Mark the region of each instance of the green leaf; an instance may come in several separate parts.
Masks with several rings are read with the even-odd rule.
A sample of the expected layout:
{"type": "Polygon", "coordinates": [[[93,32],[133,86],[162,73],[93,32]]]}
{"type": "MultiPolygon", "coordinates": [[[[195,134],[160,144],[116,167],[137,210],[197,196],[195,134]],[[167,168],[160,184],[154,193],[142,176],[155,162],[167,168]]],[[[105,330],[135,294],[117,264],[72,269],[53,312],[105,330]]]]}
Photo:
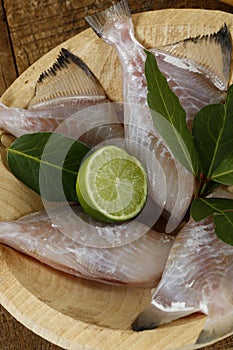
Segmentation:
{"type": "Polygon", "coordinates": [[[233,212],[226,212],[228,213],[220,214],[215,214],[214,216],[215,232],[218,237],[223,241],[228,244],[233,245],[233,212]]]}
{"type": "Polygon", "coordinates": [[[220,104],[208,105],[198,112],[194,120],[193,127],[193,132],[195,144],[200,158],[203,165],[204,173],[207,178],[210,178],[213,173],[226,156],[232,153],[233,147],[233,86],[230,86],[228,90],[227,97],[225,105],[220,104]]]}
{"type": "Polygon", "coordinates": [[[180,161],[190,172],[197,176],[199,175],[200,169],[199,170],[200,164],[195,147],[193,138],[187,127],[186,120],[186,114],[180,103],[178,98],[171,89],[168,84],[166,79],[160,71],[155,58],[153,54],[147,51],[146,52],[147,57],[145,65],[145,76],[146,74],[148,93],[147,98],[148,104],[152,112],[152,118],[155,126],[176,159],[180,161]]]}
{"type": "Polygon", "coordinates": [[[211,193],[219,186],[220,186],[220,183],[218,183],[212,180],[207,181],[209,182],[204,183],[204,184],[201,189],[201,197],[205,197],[209,195],[211,193]]]}
{"type": "Polygon", "coordinates": [[[215,226],[215,232],[218,237],[226,243],[233,245],[233,200],[229,199],[221,198],[199,198],[194,200],[191,206],[190,213],[192,217],[195,221],[200,221],[208,217],[213,215],[213,218],[215,226]]]}
{"type": "Polygon", "coordinates": [[[231,154],[226,157],[215,170],[212,175],[212,178],[213,180],[226,185],[233,185],[233,154],[231,154]]]}
{"type": "Polygon", "coordinates": [[[200,221],[216,213],[220,214],[224,217],[227,213],[228,211],[233,210],[233,200],[229,199],[221,198],[198,198],[193,201],[191,206],[190,213],[190,214],[195,221],[200,221]]]}
{"type": "Polygon", "coordinates": [[[14,175],[26,185],[34,190],[48,200],[60,201],[61,200],[77,201],[76,188],[76,181],[78,170],[82,160],[89,151],[91,149],[84,144],[72,138],[59,134],[48,132],[41,132],[33,134],[28,134],[18,137],[8,150],[8,165],[14,175]]]}

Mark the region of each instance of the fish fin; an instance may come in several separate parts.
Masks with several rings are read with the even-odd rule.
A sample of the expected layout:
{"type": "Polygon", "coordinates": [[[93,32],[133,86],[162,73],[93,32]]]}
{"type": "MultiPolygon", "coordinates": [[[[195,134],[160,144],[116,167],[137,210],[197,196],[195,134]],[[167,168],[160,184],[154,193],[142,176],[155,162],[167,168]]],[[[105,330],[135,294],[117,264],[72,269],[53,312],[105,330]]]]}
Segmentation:
{"type": "Polygon", "coordinates": [[[220,289],[215,290],[214,294],[212,294],[207,305],[208,309],[208,315],[203,329],[200,333],[196,341],[196,344],[201,344],[205,345],[219,340],[224,338],[233,333],[233,298],[232,294],[233,278],[233,262],[231,261],[225,269],[225,274],[221,281],[220,289]]]}
{"type": "Polygon", "coordinates": [[[232,49],[232,41],[230,33],[226,24],[224,24],[219,31],[211,34],[189,38],[171,45],[163,46],[157,48],[163,52],[164,52],[188,61],[193,62],[199,66],[204,67],[208,71],[214,76],[219,78],[220,82],[216,84],[222,90],[226,90],[228,86],[230,78],[231,57],[232,49]]]}
{"type": "Polygon", "coordinates": [[[131,326],[134,331],[141,331],[149,329],[153,329],[163,324],[169,323],[179,318],[184,317],[193,313],[198,310],[196,310],[189,308],[181,310],[171,311],[162,310],[152,301],[146,309],[140,314],[139,315],[132,324],[131,326]]]}
{"type": "MultiPolygon", "coordinates": [[[[90,16],[85,17],[86,21],[99,37],[103,38],[106,42],[107,41],[107,37],[105,37],[105,33],[104,30],[109,24],[109,26],[113,26],[115,22],[116,22],[120,23],[126,19],[131,19],[131,14],[129,6],[127,1],[126,0],[122,0],[103,11],[90,16]]],[[[119,33],[119,28],[118,31],[119,33]]]]}
{"type": "Polygon", "coordinates": [[[208,315],[205,325],[203,329],[200,333],[196,341],[196,344],[201,345],[205,345],[210,344],[216,341],[218,341],[232,334],[233,332],[233,307],[232,310],[228,315],[224,315],[221,317],[216,316],[216,317],[212,319],[208,315]]]}
{"type": "Polygon", "coordinates": [[[30,103],[31,106],[46,102],[53,99],[76,96],[92,97],[94,96],[106,99],[106,95],[103,88],[95,76],[88,67],[83,60],[66,49],[62,48],[54,64],[47,70],[42,73],[41,74],[36,84],[36,92],[34,97],[30,103]]]}

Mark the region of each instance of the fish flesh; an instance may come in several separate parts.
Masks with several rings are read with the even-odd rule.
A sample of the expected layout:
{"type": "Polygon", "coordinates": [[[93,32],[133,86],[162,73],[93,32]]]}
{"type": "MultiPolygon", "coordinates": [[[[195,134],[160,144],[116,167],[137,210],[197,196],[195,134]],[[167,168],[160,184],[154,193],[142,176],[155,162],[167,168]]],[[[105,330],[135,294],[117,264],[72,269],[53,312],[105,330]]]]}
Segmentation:
{"type": "MultiPolygon", "coordinates": [[[[150,304],[137,318],[132,325],[133,329],[137,331],[154,328],[184,316],[192,314],[196,312],[201,312],[207,315],[205,324],[196,341],[197,344],[204,345],[215,341],[225,337],[233,332],[233,299],[232,295],[233,285],[233,247],[223,242],[216,236],[214,227],[213,218],[209,217],[199,222],[194,222],[191,218],[189,221],[178,234],[175,240],[169,255],[166,266],[159,284],[152,292],[152,300],[150,304]]],[[[225,191],[224,198],[233,198],[233,194],[225,189],[217,189],[210,197],[218,197],[222,198],[225,191]]]]}
{"type": "MultiPolygon", "coordinates": [[[[128,150],[141,160],[147,171],[150,185],[149,192],[158,205],[164,208],[164,215],[168,221],[166,232],[170,232],[176,228],[183,218],[191,201],[195,187],[194,178],[174,157],[154,127],[150,111],[147,104],[147,94],[146,79],[144,71],[146,56],[144,47],[138,42],[134,35],[134,29],[130,11],[127,1],[123,0],[103,11],[86,18],[87,22],[104,41],[115,48],[121,63],[123,76],[124,116],[125,137],[128,142],[128,150]],[[162,168],[163,172],[157,170],[148,154],[155,158],[162,168]],[[166,193],[166,198],[164,203],[164,193],[166,193]],[[140,149],[147,150],[146,154],[140,149]],[[164,184],[164,175],[167,180],[164,184]]],[[[192,38],[176,44],[161,48],[154,48],[150,50],[155,55],[160,69],[167,79],[170,86],[177,95],[186,111],[188,124],[192,121],[195,113],[202,107],[208,104],[222,101],[225,97],[230,75],[231,42],[229,33],[226,26],[215,34],[199,38],[192,38]],[[212,53],[214,63],[217,53],[219,68],[216,74],[210,65],[201,66],[199,62],[194,60],[199,58],[200,52],[204,50],[204,56],[209,51],[205,58],[206,63],[212,53]]]]}
{"type": "Polygon", "coordinates": [[[0,103],[0,128],[17,137],[27,133],[33,133],[43,131],[53,131],[65,120],[78,111],[96,104],[109,102],[103,88],[97,79],[84,62],[78,57],[74,55],[69,51],[63,48],[60,53],[55,63],[46,71],[41,74],[36,85],[36,92],[34,97],[31,101],[28,109],[7,107],[2,103],[0,103]]]}
{"type": "MultiPolygon", "coordinates": [[[[209,104],[225,101],[226,94],[229,83],[231,67],[232,41],[230,33],[226,24],[217,32],[197,37],[193,37],[171,44],[148,49],[155,55],[159,68],[166,78],[170,87],[179,98],[181,104],[185,110],[188,124],[192,121],[195,115],[200,109],[209,104]]],[[[104,11],[85,18],[96,33],[106,42],[116,48],[122,67],[124,80],[123,84],[124,96],[131,100],[131,102],[144,105],[147,92],[146,87],[146,81],[144,75],[145,49],[137,40],[134,35],[134,29],[127,0],[122,0],[104,11]],[[135,95],[136,84],[138,89],[135,95]]]]}
{"type": "MultiPolygon", "coordinates": [[[[156,285],[160,279],[173,239],[162,233],[155,232],[142,222],[149,222],[141,213],[136,220],[120,225],[106,225],[93,221],[77,204],[72,211],[67,206],[57,209],[47,207],[45,202],[46,211],[30,214],[19,220],[8,222],[0,222],[0,242],[20,251],[62,271],[82,277],[109,283],[148,287],[156,285]]],[[[120,104],[108,104],[105,93],[96,79],[83,62],[69,52],[63,49],[56,63],[39,78],[36,88],[36,96],[28,110],[7,107],[1,104],[0,108],[5,112],[0,117],[1,127],[17,136],[27,133],[39,131],[55,131],[78,138],[92,146],[109,139],[113,142],[118,136],[120,141],[124,136],[124,130],[118,118],[122,108],[120,104]],[[72,82],[66,83],[67,76],[80,78],[84,92],[79,86],[74,95],[65,95],[72,82]],[[83,108],[95,103],[95,107],[83,108]]],[[[156,214],[148,199],[145,208],[149,207],[145,214],[153,209],[153,215],[156,214]]]]}
{"type": "Polygon", "coordinates": [[[8,222],[0,222],[0,242],[26,254],[58,270],[81,277],[108,283],[147,287],[155,286],[161,277],[167,257],[173,242],[173,238],[157,232],[150,229],[140,222],[135,222],[131,228],[126,224],[116,225],[106,225],[97,222],[86,215],[78,205],[74,205],[72,211],[66,207],[52,208],[53,212],[48,215],[46,211],[42,211],[27,215],[19,220],[8,222]],[[88,229],[77,226],[76,218],[81,217],[88,222],[88,229]],[[125,240],[131,232],[133,236],[129,243],[125,240]],[[147,232],[137,239],[135,233],[140,236],[142,231],[147,232]]]}
{"type": "Polygon", "coordinates": [[[232,297],[233,279],[233,247],[222,242],[215,234],[214,229],[214,225],[211,219],[207,219],[197,223],[190,220],[188,224],[181,230],[176,239],[169,255],[167,263],[161,281],[153,294],[151,303],[148,307],[134,322],[132,326],[134,330],[138,331],[155,328],[162,324],[170,322],[174,320],[197,312],[201,312],[208,315],[204,327],[195,343],[204,345],[213,342],[230,334],[233,332],[233,301],[232,297]]]}
{"type": "MultiPolygon", "coordinates": [[[[164,206],[164,199],[163,194],[167,193],[165,204],[165,214],[168,219],[167,232],[171,231],[180,222],[188,207],[194,188],[193,178],[186,171],[174,158],[154,128],[150,113],[147,108],[147,97],[146,80],[144,72],[145,56],[144,47],[134,38],[134,30],[130,12],[127,1],[123,0],[102,12],[86,18],[87,21],[97,34],[109,44],[115,47],[122,66],[123,78],[123,91],[125,106],[124,120],[125,128],[125,137],[130,140],[130,149],[144,164],[149,175],[152,196],[160,206],[164,206]],[[164,187],[163,175],[157,173],[155,167],[151,170],[151,159],[146,157],[136,147],[132,147],[131,140],[138,145],[143,144],[144,148],[156,158],[163,168],[166,179],[166,187],[164,187]],[[161,178],[161,182],[158,187],[154,180],[161,178]],[[157,188],[163,189],[160,193],[157,188]]],[[[226,26],[215,34],[198,38],[192,38],[166,47],[150,49],[155,55],[160,69],[166,77],[170,86],[177,95],[186,111],[188,124],[193,119],[194,113],[207,104],[214,103],[224,99],[229,82],[231,53],[231,38],[226,26]],[[218,68],[216,73],[214,67],[208,63],[211,53],[218,68]],[[204,62],[204,66],[200,66],[200,62],[204,62]]]]}
{"type": "Polygon", "coordinates": [[[8,107],[0,102],[0,128],[5,130],[13,135],[17,137],[21,136],[26,133],[32,133],[44,131],[55,131],[80,140],[91,147],[106,140],[111,139],[124,138],[124,130],[122,124],[119,120],[122,113],[122,106],[115,104],[111,104],[106,95],[101,85],[95,76],[81,59],[67,50],[63,48],[60,53],[55,63],[46,71],[41,74],[37,82],[35,95],[31,101],[28,109],[14,108],[8,107]],[[90,109],[82,114],[81,112],[86,110],[94,105],[96,109],[90,109]],[[89,118],[85,117],[89,112],[89,118]],[[83,133],[79,132],[82,128],[83,133]],[[80,123],[82,126],[80,130],[80,123]]]}

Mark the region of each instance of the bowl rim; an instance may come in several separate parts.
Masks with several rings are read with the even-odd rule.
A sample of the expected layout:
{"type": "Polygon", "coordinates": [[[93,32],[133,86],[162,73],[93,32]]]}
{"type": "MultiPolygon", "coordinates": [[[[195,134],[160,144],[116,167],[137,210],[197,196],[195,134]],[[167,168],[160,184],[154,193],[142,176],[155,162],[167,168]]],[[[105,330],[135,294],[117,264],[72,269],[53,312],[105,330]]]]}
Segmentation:
{"type": "MultiPolygon", "coordinates": [[[[28,328],[40,336],[57,345],[67,349],[104,350],[110,349],[112,344],[116,347],[117,343],[119,349],[141,349],[142,344],[146,345],[143,350],[152,350],[158,348],[158,332],[161,332],[161,338],[165,333],[166,325],[159,330],[155,330],[137,333],[129,330],[112,330],[92,324],[87,324],[81,321],[74,320],[69,316],[63,314],[45,304],[26,289],[14,275],[8,265],[6,257],[7,252],[10,248],[0,245],[0,263],[1,267],[0,290],[0,301],[3,307],[8,311],[20,322],[28,328]],[[62,323],[63,328],[59,329],[62,323]]],[[[38,74],[51,66],[58,54],[61,48],[64,47],[79,55],[89,66],[97,76],[102,83],[102,77],[98,76],[99,72],[95,72],[95,62],[90,56],[90,51],[93,45],[103,45],[90,28],[82,32],[62,43],[49,52],[37,61],[24,72],[5,92],[1,97],[1,101],[9,106],[25,107],[28,104],[33,95],[38,74]],[[81,42],[86,44],[83,47],[81,42]]],[[[211,28],[214,32],[225,22],[231,24],[233,23],[233,15],[228,13],[213,10],[191,9],[167,9],[161,10],[144,12],[132,15],[135,24],[137,37],[143,39],[141,30],[143,26],[149,28],[156,23],[156,26],[183,26],[187,28],[195,28],[196,23],[202,21],[202,26],[196,29],[198,34],[203,27],[208,33],[211,28]]],[[[206,317],[201,315],[189,318],[189,321],[192,332],[188,334],[189,343],[181,345],[191,349],[203,347],[203,345],[193,346],[206,317]]],[[[177,327],[183,336],[184,323],[177,327]]],[[[186,34],[181,31],[180,34],[184,38],[186,34]]],[[[233,32],[232,25],[229,30],[233,32]]],[[[167,331],[171,333],[171,328],[167,331]]],[[[175,340],[175,332],[173,336],[175,340]]],[[[163,346],[161,350],[165,350],[163,346]]]]}

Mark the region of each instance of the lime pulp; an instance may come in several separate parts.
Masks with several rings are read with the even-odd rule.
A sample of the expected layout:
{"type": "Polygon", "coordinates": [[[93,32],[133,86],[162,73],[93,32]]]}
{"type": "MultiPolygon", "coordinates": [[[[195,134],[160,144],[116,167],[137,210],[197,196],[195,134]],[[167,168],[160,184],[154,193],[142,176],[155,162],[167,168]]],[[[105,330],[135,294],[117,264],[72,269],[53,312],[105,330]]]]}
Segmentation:
{"type": "Polygon", "coordinates": [[[138,215],[143,208],[145,204],[147,196],[147,178],[146,173],[141,163],[134,157],[130,155],[122,148],[112,145],[108,145],[99,148],[87,157],[83,162],[80,167],[77,179],[76,186],[77,195],[81,206],[90,216],[98,220],[106,222],[120,222],[129,220],[138,215]]]}

